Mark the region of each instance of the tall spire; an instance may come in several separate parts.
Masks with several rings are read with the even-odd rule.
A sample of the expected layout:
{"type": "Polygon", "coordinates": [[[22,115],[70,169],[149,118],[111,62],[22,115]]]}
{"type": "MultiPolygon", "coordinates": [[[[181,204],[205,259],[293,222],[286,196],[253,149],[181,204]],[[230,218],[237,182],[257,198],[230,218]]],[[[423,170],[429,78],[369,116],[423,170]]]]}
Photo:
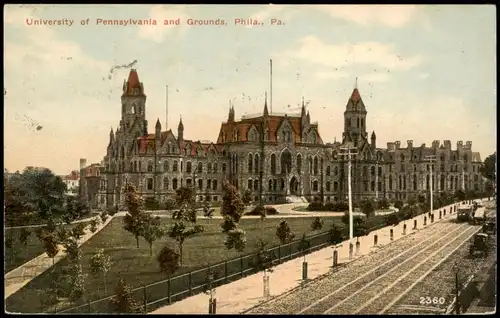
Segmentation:
{"type": "Polygon", "coordinates": [[[264,116],[268,116],[269,115],[267,103],[267,90],[265,93],[265,98],[264,113],[263,111],[264,116]]]}
{"type": "Polygon", "coordinates": [[[354,89],[357,89],[358,87],[358,77],[356,77],[355,80],[355,85],[354,89]]]}

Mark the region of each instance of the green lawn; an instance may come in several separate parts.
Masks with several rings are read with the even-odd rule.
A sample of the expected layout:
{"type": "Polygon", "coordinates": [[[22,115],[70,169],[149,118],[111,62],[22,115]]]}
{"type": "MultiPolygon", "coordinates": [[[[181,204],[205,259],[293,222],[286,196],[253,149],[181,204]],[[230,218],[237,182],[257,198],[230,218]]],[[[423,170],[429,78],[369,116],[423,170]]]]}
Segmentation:
{"type": "MultiPolygon", "coordinates": [[[[19,236],[21,229],[17,228],[11,229],[5,229],[5,237],[13,236],[14,242],[12,249],[5,249],[5,261],[4,274],[12,270],[45,252],[40,242],[36,236],[35,231],[39,228],[35,227],[32,228],[25,228],[32,233],[28,239],[27,246],[22,245],[19,240],[19,236]]],[[[71,228],[77,225],[75,224],[71,225],[65,225],[66,228],[71,228]]],[[[83,223],[86,225],[89,223],[85,222],[83,223]]]]}
{"type": "MultiPolygon", "coordinates": [[[[108,295],[113,293],[119,279],[123,277],[130,286],[136,287],[166,279],[164,274],[160,273],[156,259],[156,253],[166,242],[174,247],[174,240],[167,238],[154,244],[154,253],[151,258],[146,242],[141,239],[140,248],[136,248],[135,238],[123,229],[122,217],[116,217],[101,231],[81,246],[83,256],[81,261],[85,272],[89,273],[89,259],[97,249],[103,248],[107,254],[111,256],[113,265],[107,279],[108,295]]],[[[205,226],[205,233],[185,241],[184,248],[183,266],[176,275],[242,255],[232,250],[227,250],[223,243],[225,236],[221,231],[219,224],[222,220],[199,220],[198,223],[205,226]]],[[[55,309],[41,304],[39,291],[49,287],[51,281],[56,281],[58,272],[68,263],[65,259],[56,264],[54,271],[46,271],[7,299],[6,306],[9,311],[26,313],[41,312],[42,307],[46,313],[55,309]]],[[[250,253],[254,251],[261,236],[261,224],[259,220],[253,219],[241,219],[241,226],[245,228],[247,235],[247,247],[245,253],[250,253]]],[[[104,291],[102,279],[94,277],[89,274],[87,281],[88,299],[96,300],[104,297],[104,291]]],[[[304,232],[311,233],[310,227],[313,218],[290,218],[286,219],[295,235],[299,238],[304,232]]],[[[265,219],[264,224],[264,239],[272,245],[278,245],[279,242],[275,234],[276,228],[281,219],[265,219]]],[[[332,223],[341,224],[340,217],[323,217],[325,228],[330,227],[332,223]]],[[[172,223],[170,218],[161,218],[164,224],[172,223]]],[[[69,303],[61,307],[75,306],[69,303]]]]}

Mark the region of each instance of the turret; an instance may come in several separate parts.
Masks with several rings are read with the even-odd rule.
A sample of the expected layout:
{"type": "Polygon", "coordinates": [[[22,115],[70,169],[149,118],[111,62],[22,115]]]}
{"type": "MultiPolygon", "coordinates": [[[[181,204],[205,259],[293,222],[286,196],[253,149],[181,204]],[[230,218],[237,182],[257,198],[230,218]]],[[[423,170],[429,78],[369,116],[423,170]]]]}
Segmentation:
{"type": "Polygon", "coordinates": [[[376,135],[374,131],[373,131],[371,135],[371,146],[373,150],[376,149],[376,135]]]}
{"type": "Polygon", "coordinates": [[[182,121],[182,117],[181,116],[178,126],[178,140],[181,141],[183,140],[184,126],[182,121]]]}
{"type": "Polygon", "coordinates": [[[158,117],[155,127],[155,133],[156,137],[159,137],[161,133],[161,124],[159,120],[159,119],[158,117]]]}
{"type": "Polygon", "coordinates": [[[439,148],[440,144],[440,141],[438,140],[434,140],[432,143],[432,148],[436,149],[439,148]]]}
{"type": "Polygon", "coordinates": [[[457,141],[457,150],[460,151],[463,149],[463,141],[457,141]]]}
{"type": "Polygon", "coordinates": [[[267,91],[265,94],[265,101],[263,114],[264,116],[268,116],[269,115],[267,103],[267,91]]]}
{"type": "Polygon", "coordinates": [[[228,116],[228,120],[226,121],[230,122],[234,122],[235,120],[235,114],[234,107],[231,105],[230,104],[228,116]]]}
{"type": "Polygon", "coordinates": [[[306,115],[307,120],[307,124],[310,124],[310,114],[308,110],[307,112],[307,117],[306,115]]]}
{"type": "Polygon", "coordinates": [[[109,137],[109,144],[112,144],[114,141],[114,134],[113,129],[111,126],[109,137]]]}
{"type": "Polygon", "coordinates": [[[413,147],[413,140],[407,140],[407,147],[408,149],[412,149],[413,147]]]}

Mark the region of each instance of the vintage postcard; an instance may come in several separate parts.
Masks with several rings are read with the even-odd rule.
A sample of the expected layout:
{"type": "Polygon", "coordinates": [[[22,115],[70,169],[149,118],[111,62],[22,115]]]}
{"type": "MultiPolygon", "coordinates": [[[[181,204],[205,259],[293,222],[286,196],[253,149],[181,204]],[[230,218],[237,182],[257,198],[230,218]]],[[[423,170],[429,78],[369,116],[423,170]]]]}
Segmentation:
{"type": "Polygon", "coordinates": [[[5,310],[11,313],[82,314],[125,313],[158,314],[459,314],[496,312],[496,7],[480,5],[91,5],[5,5],[4,10],[4,233],[5,310]]]}

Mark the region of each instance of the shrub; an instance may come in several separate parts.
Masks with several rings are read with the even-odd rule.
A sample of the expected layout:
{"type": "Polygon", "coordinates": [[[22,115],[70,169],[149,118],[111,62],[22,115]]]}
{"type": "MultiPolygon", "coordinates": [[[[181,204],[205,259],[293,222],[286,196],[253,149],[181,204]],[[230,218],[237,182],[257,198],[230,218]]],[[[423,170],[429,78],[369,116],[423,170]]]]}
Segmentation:
{"type": "Polygon", "coordinates": [[[273,207],[269,206],[257,206],[250,211],[246,213],[245,214],[245,215],[260,216],[262,215],[262,209],[266,209],[265,210],[266,215],[276,215],[280,213],[273,207]]]}
{"type": "Polygon", "coordinates": [[[160,209],[159,202],[153,197],[147,197],[144,202],[144,206],[145,210],[158,210],[160,209]]]}
{"type": "Polygon", "coordinates": [[[399,200],[396,200],[394,203],[394,207],[398,209],[401,209],[402,208],[404,204],[403,201],[399,200]]]}
{"type": "Polygon", "coordinates": [[[117,207],[113,206],[111,206],[107,208],[107,214],[111,216],[112,216],[118,212],[117,209],[117,207]]]}
{"type": "Polygon", "coordinates": [[[324,209],[324,207],[322,203],[318,201],[314,201],[308,205],[308,210],[311,211],[323,211],[324,209]]]}

